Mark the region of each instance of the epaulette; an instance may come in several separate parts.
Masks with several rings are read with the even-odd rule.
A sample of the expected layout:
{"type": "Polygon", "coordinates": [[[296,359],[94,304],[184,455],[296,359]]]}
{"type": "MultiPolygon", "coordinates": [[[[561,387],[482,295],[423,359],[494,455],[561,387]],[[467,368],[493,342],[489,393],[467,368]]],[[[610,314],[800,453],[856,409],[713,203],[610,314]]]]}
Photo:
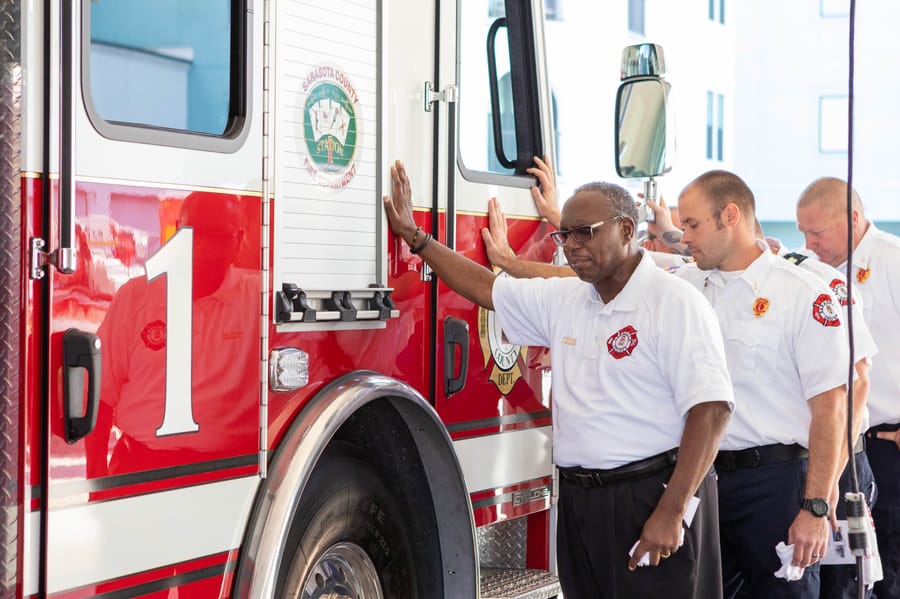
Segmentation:
{"type": "Polygon", "coordinates": [[[790,253],[786,254],[782,257],[787,260],[793,264],[799,265],[809,257],[806,255],[795,252],[790,253]]]}

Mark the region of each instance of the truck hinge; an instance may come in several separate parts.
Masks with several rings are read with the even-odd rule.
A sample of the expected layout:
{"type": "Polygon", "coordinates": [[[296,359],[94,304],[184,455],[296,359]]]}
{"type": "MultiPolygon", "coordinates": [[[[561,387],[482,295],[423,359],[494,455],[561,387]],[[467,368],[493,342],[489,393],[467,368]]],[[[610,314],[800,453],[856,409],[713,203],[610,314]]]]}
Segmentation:
{"type": "Polygon", "coordinates": [[[46,274],[45,267],[49,265],[55,266],[61,273],[70,274],[74,272],[75,258],[75,252],[74,248],[61,248],[53,252],[45,252],[46,242],[41,238],[31,238],[30,270],[30,279],[37,280],[43,279],[46,274]]]}
{"type": "Polygon", "coordinates": [[[442,102],[450,103],[458,101],[458,90],[457,86],[452,84],[445,87],[439,93],[434,90],[432,82],[426,81],[424,84],[423,99],[424,97],[424,111],[431,112],[433,103],[442,102]]]}

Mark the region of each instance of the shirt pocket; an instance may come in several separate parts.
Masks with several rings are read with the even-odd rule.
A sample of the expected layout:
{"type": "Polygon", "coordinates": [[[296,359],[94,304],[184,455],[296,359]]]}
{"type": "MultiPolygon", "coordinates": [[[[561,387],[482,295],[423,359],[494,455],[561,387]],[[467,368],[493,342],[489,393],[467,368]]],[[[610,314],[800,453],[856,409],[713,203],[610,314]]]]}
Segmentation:
{"type": "Polygon", "coordinates": [[[769,382],[774,378],[778,360],[778,352],[781,340],[781,328],[777,322],[739,321],[728,327],[725,336],[726,351],[730,376],[735,383],[744,383],[761,384],[769,382]]]}

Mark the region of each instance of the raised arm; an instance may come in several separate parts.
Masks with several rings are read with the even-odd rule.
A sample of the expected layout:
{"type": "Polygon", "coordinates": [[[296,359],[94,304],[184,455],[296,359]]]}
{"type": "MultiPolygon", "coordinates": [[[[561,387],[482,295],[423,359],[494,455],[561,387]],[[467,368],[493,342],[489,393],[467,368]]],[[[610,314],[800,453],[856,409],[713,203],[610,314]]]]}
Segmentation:
{"type": "Polygon", "coordinates": [[[431,267],[435,275],[456,292],[473,302],[488,309],[493,309],[492,292],[495,276],[491,271],[448,248],[417,227],[413,218],[410,183],[403,164],[398,160],[391,166],[392,194],[383,198],[385,210],[389,225],[393,232],[399,236],[431,267]]]}
{"type": "Polygon", "coordinates": [[[543,278],[576,276],[573,270],[567,266],[561,266],[545,263],[522,260],[512,254],[508,241],[508,231],[505,217],[496,198],[490,198],[488,204],[488,219],[489,227],[481,230],[488,260],[491,264],[505,271],[511,276],[518,278],[543,278]]]}
{"type": "Polygon", "coordinates": [[[555,186],[555,176],[550,163],[545,155],[542,159],[535,156],[534,161],[537,167],[530,167],[525,171],[537,178],[539,184],[531,188],[532,195],[538,213],[557,229],[560,223],[560,213],[557,190],[555,186]]]}
{"type": "Polygon", "coordinates": [[[690,255],[690,253],[685,245],[681,243],[682,233],[674,224],[670,210],[666,205],[664,199],[660,197],[660,202],[657,203],[651,200],[645,200],[648,209],[652,210],[654,214],[654,218],[653,222],[648,223],[648,231],[657,236],[668,247],[677,253],[684,255],[690,255]]]}

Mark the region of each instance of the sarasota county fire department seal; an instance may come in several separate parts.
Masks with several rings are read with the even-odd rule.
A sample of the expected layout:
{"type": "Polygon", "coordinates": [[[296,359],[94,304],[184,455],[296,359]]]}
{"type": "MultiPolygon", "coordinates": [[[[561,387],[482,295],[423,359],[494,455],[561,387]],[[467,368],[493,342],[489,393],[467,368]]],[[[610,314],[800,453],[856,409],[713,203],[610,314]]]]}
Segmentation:
{"type": "Polygon", "coordinates": [[[611,335],[607,340],[608,353],[615,359],[621,359],[632,355],[639,342],[637,330],[632,325],[628,325],[611,335]]]}
{"type": "Polygon", "coordinates": [[[155,320],[146,325],[142,330],[140,335],[142,340],[147,347],[154,351],[162,350],[166,345],[166,323],[161,320],[155,320]]]}
{"type": "MultiPolygon", "coordinates": [[[[842,279],[835,278],[830,282],[830,286],[841,306],[848,306],[848,292],[847,285],[842,279]]],[[[853,301],[854,305],[856,303],[854,299],[853,301]]]]}
{"type": "Polygon", "coordinates": [[[838,326],[841,324],[837,310],[830,296],[824,293],[819,295],[813,304],[812,311],[813,318],[818,322],[824,326],[838,326]]]}
{"type": "MultiPolygon", "coordinates": [[[[503,395],[508,395],[517,381],[522,377],[522,356],[528,347],[511,344],[507,341],[494,312],[483,308],[479,308],[478,317],[478,326],[480,342],[484,361],[484,368],[487,372],[489,364],[494,361],[490,371],[489,378],[503,395]]],[[[509,275],[504,272],[498,272],[498,276],[504,277],[509,275]]]]}
{"type": "Polygon", "coordinates": [[[324,65],[315,67],[304,78],[302,88],[306,98],[303,109],[303,133],[308,154],[304,162],[305,170],[317,185],[333,189],[342,189],[350,183],[357,171],[356,151],[359,146],[359,133],[360,120],[358,115],[359,97],[348,76],[343,72],[331,66],[324,65]]]}

